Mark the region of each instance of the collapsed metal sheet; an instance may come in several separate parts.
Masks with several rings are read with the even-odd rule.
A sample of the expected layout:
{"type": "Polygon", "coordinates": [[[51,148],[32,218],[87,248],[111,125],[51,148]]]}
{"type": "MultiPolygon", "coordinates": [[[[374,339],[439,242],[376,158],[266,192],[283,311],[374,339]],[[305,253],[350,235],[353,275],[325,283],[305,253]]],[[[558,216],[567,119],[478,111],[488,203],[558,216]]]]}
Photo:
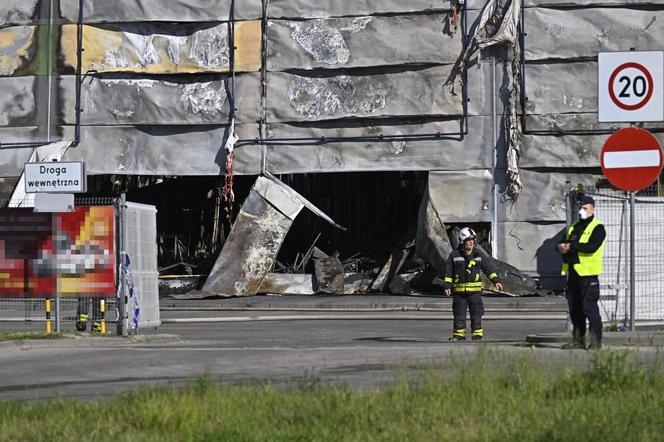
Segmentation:
{"type": "MultiPolygon", "coordinates": [[[[36,112],[36,103],[34,94],[35,82],[35,77],[11,77],[9,78],[0,78],[0,126],[18,126],[16,127],[35,125],[36,112]]],[[[8,141],[0,139],[0,143],[8,141]]]]}
{"type": "Polygon", "coordinates": [[[574,185],[583,184],[585,188],[594,188],[596,181],[602,178],[602,176],[589,173],[538,172],[525,169],[521,169],[521,177],[523,184],[523,191],[516,202],[509,202],[499,205],[498,217],[502,221],[543,221],[558,222],[566,220],[565,193],[574,185]]]}
{"type": "MultiPolygon", "coordinates": [[[[183,22],[228,21],[231,9],[231,0],[218,1],[202,0],[115,0],[111,2],[95,0],[84,0],[83,4],[84,18],[85,23],[158,21],[169,22],[183,22]]],[[[250,19],[260,19],[262,12],[261,0],[244,0],[235,2],[234,17],[239,20],[250,19]]],[[[77,22],[79,11],[79,0],[60,0],[62,17],[72,22],[77,22]]]]}
{"type": "Polygon", "coordinates": [[[37,12],[38,0],[2,0],[3,5],[0,9],[0,27],[11,25],[24,25],[34,23],[37,12]]]}
{"type": "Polygon", "coordinates": [[[373,14],[402,13],[432,11],[444,9],[449,9],[449,3],[438,0],[411,0],[407,2],[400,0],[393,0],[373,1],[369,0],[347,1],[325,0],[318,1],[306,0],[269,0],[267,12],[269,18],[312,18],[368,15],[373,14]]]}
{"type": "Polygon", "coordinates": [[[554,114],[577,113],[597,112],[597,62],[574,62],[572,63],[558,63],[527,65],[525,69],[525,90],[527,99],[526,110],[527,114],[554,114]]]}
{"type": "Polygon", "coordinates": [[[493,178],[488,170],[463,170],[461,171],[430,171],[428,181],[428,188],[431,202],[440,219],[450,223],[459,222],[491,222],[491,214],[489,210],[489,204],[492,188],[493,178]]]}
{"type": "MultiPolygon", "coordinates": [[[[99,72],[130,72],[160,74],[213,72],[228,72],[229,65],[228,24],[160,24],[148,23],[134,24],[123,24],[107,25],[103,27],[83,25],[83,40],[82,71],[95,70],[99,72]]],[[[260,68],[261,28],[261,21],[245,21],[235,23],[235,69],[239,72],[254,72],[260,68]]],[[[77,25],[64,25],[62,29],[61,48],[64,65],[75,69],[77,61],[77,25]]]]}
{"type": "Polygon", "coordinates": [[[498,253],[499,258],[522,271],[547,276],[560,276],[563,261],[555,250],[555,245],[562,237],[566,227],[565,222],[552,223],[506,222],[498,222],[497,227],[498,236],[500,239],[498,253]]]}
{"type": "Polygon", "coordinates": [[[633,47],[641,51],[652,50],[661,50],[661,43],[664,39],[664,27],[658,24],[664,17],[664,11],[605,8],[595,8],[572,10],[560,10],[541,8],[526,9],[525,18],[525,29],[526,35],[524,48],[526,60],[565,59],[583,57],[596,57],[599,51],[628,51],[633,47]]]}
{"type": "Polygon", "coordinates": [[[36,41],[36,26],[17,26],[0,29],[0,76],[9,76],[13,75],[19,70],[27,66],[34,56],[36,41]]]}
{"type": "MultiPolygon", "coordinates": [[[[229,124],[229,96],[230,86],[227,79],[221,79],[217,76],[177,76],[161,77],[157,80],[151,78],[129,77],[114,75],[106,75],[102,77],[91,77],[83,81],[81,87],[81,124],[88,125],[150,124],[158,125],[179,124],[229,124]]],[[[236,117],[238,123],[258,121],[260,113],[260,81],[259,74],[242,74],[236,77],[235,97],[236,117]]],[[[62,98],[63,120],[65,124],[75,124],[76,77],[72,76],[63,76],[60,81],[60,93],[62,98]]]]}
{"type": "Polygon", "coordinates": [[[446,116],[462,115],[463,111],[461,92],[455,95],[451,92],[451,86],[443,86],[450,74],[452,67],[445,66],[414,71],[370,76],[342,75],[327,77],[307,77],[285,73],[268,73],[268,98],[267,113],[269,121],[310,121],[357,117],[361,118],[370,117],[441,115],[446,116]]]}
{"type": "MultiPolygon", "coordinates": [[[[389,141],[335,142],[320,144],[299,145],[295,143],[283,145],[271,145],[267,147],[267,168],[274,173],[334,172],[372,170],[453,170],[464,169],[468,167],[488,169],[492,164],[492,150],[490,144],[480,142],[491,137],[490,117],[470,117],[468,121],[470,134],[461,140],[439,139],[420,141],[389,141]]],[[[268,131],[271,137],[325,138],[357,136],[402,135],[460,132],[460,120],[440,122],[433,122],[387,126],[369,126],[359,121],[355,127],[305,127],[276,123],[269,124],[268,131]]]]}
{"type": "Polygon", "coordinates": [[[444,275],[446,268],[446,261],[453,248],[449,240],[444,220],[440,215],[429,192],[429,184],[427,183],[419,208],[418,213],[416,236],[416,254],[421,257],[434,268],[439,275],[444,275]]]}
{"type": "Polygon", "coordinates": [[[361,17],[288,21],[270,21],[267,28],[268,48],[268,69],[272,71],[291,69],[332,68],[414,64],[419,63],[453,64],[461,53],[462,43],[461,33],[447,35],[443,33],[443,24],[445,16],[441,14],[381,17],[361,17]]]}
{"type": "MultiPolygon", "coordinates": [[[[542,114],[526,115],[526,126],[527,131],[550,131],[554,132],[558,131],[589,130],[613,130],[624,127],[630,127],[630,123],[602,123],[598,122],[598,116],[596,112],[594,113],[580,113],[558,114],[542,114]]],[[[660,129],[664,129],[664,122],[647,122],[643,124],[643,128],[653,130],[660,129]]]]}
{"type": "MultiPolygon", "coordinates": [[[[263,279],[272,268],[284,239],[294,220],[279,210],[279,205],[285,202],[289,205],[298,203],[285,192],[275,183],[260,176],[256,182],[270,189],[272,198],[268,201],[254,186],[245,200],[221,252],[202,288],[202,292],[216,294],[222,296],[254,296],[258,291],[263,279]]],[[[299,204],[299,212],[303,206],[299,204]]]]}

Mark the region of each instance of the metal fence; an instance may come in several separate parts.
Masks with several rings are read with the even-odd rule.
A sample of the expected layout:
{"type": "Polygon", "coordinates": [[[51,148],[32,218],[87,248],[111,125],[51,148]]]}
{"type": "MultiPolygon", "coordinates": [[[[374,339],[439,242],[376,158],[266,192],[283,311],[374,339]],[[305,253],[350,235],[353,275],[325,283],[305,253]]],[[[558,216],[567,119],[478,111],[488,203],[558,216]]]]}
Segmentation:
{"type": "MultiPolygon", "coordinates": [[[[635,325],[655,325],[664,324],[664,245],[664,196],[658,196],[658,189],[656,185],[636,194],[634,208],[634,302],[633,309],[635,325]]],[[[596,216],[605,226],[607,235],[603,257],[604,270],[600,278],[600,311],[605,322],[626,327],[630,324],[632,308],[630,300],[630,254],[631,250],[630,237],[630,198],[627,193],[607,187],[584,192],[592,196],[596,203],[596,216]]],[[[577,191],[571,191],[568,200],[568,221],[574,219],[578,210],[576,199],[577,191]]]]}

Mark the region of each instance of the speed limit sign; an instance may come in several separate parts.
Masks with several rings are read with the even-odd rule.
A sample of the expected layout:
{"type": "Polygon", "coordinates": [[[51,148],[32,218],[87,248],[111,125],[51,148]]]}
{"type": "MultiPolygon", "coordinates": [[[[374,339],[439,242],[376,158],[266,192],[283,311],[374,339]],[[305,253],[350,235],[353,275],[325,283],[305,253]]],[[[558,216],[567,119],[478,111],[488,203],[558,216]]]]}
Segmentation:
{"type": "Polygon", "coordinates": [[[598,54],[598,113],[600,122],[627,122],[660,121],[664,120],[664,51],[645,51],[639,52],[631,51],[629,52],[604,52],[598,54]]]}

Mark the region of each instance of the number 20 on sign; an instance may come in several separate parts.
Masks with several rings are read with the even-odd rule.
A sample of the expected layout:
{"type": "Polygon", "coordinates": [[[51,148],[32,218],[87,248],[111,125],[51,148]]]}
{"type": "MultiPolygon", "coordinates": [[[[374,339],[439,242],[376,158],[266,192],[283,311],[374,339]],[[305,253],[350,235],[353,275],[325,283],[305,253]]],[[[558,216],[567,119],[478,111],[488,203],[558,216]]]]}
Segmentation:
{"type": "Polygon", "coordinates": [[[598,54],[598,114],[600,122],[631,122],[664,121],[664,51],[630,51],[628,52],[604,52],[598,54]]]}

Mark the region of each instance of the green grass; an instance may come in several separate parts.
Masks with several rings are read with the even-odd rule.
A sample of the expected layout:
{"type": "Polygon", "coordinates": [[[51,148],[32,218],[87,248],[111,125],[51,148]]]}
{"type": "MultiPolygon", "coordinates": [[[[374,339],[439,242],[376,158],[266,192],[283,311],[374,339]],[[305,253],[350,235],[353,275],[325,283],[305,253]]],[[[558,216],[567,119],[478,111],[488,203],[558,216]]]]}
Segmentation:
{"type": "Polygon", "coordinates": [[[646,368],[630,363],[627,353],[602,351],[594,354],[591,366],[587,371],[555,370],[530,358],[484,353],[473,360],[456,361],[453,367],[432,366],[417,375],[404,370],[405,378],[386,388],[361,391],[314,382],[290,388],[270,386],[219,387],[213,379],[205,376],[181,389],[146,389],[118,396],[111,400],[88,403],[72,400],[59,400],[40,402],[0,402],[0,440],[190,441],[539,441],[655,441],[664,438],[664,374],[660,366],[646,368]]]}
{"type": "Polygon", "coordinates": [[[0,333],[0,341],[26,340],[31,339],[61,339],[65,337],[61,334],[53,333],[47,334],[44,332],[26,332],[20,333],[0,333]]]}

